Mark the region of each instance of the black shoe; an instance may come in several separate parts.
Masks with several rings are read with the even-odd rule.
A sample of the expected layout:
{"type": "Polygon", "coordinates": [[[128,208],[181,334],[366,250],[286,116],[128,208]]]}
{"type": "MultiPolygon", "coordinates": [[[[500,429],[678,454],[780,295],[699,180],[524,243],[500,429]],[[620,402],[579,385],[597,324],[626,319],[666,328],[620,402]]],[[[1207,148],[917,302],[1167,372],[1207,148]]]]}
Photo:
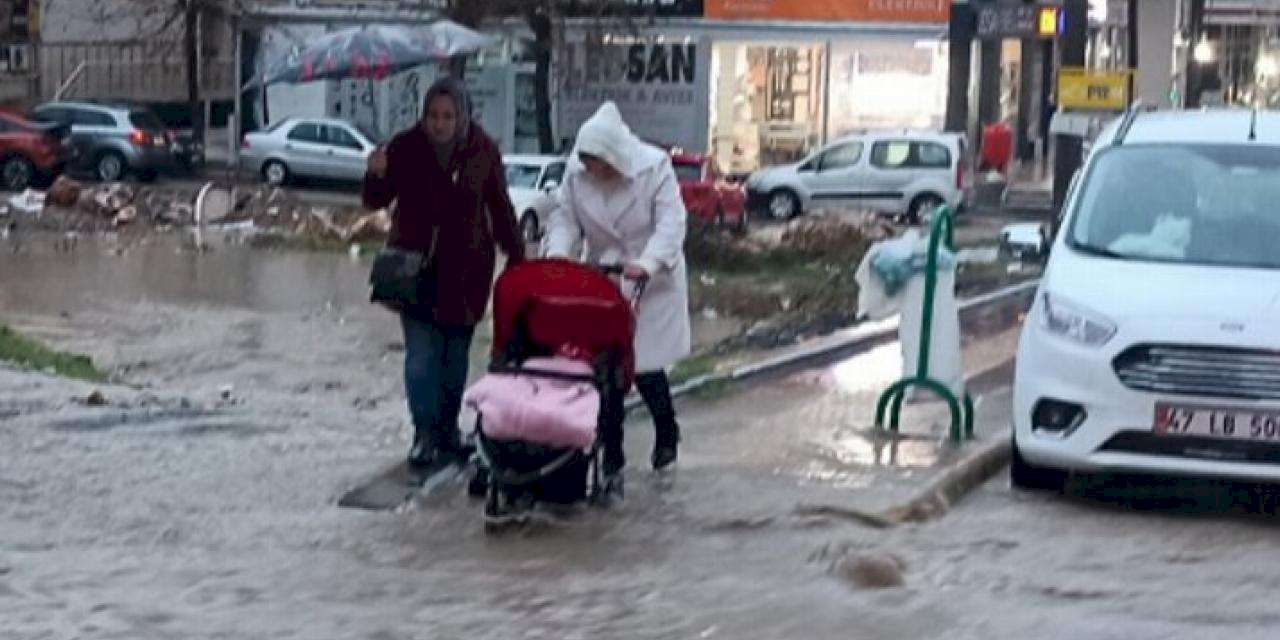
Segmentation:
{"type": "Polygon", "coordinates": [[[435,462],[436,450],[431,444],[429,439],[418,435],[415,435],[410,451],[407,457],[407,462],[410,467],[419,469],[429,467],[435,462]]]}
{"type": "Polygon", "coordinates": [[[666,468],[675,462],[678,456],[677,446],[657,446],[653,451],[651,457],[652,466],[654,470],[661,470],[666,468]]]}

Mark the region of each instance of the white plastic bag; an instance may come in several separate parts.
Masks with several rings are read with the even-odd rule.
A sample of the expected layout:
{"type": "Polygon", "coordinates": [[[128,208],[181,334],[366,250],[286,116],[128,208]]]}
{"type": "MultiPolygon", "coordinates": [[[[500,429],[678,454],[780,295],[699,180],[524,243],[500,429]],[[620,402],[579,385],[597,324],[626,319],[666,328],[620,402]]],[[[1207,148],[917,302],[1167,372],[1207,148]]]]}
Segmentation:
{"type": "MultiPolygon", "coordinates": [[[[959,311],[955,296],[955,270],[949,269],[938,271],[935,291],[931,329],[931,348],[929,352],[929,377],[949,388],[958,400],[964,396],[964,384],[960,340],[959,311]]],[[[899,326],[903,373],[906,378],[916,375],[919,356],[925,286],[925,276],[921,273],[911,278],[902,297],[903,308],[899,326]]],[[[915,397],[916,393],[912,391],[910,397],[915,397]]]]}
{"type": "Polygon", "coordinates": [[[43,210],[45,203],[46,193],[31,189],[27,189],[23,193],[13,196],[9,199],[9,205],[14,209],[29,214],[40,214],[43,210]]]}
{"type": "Polygon", "coordinates": [[[858,308],[859,315],[874,320],[880,320],[899,313],[903,298],[901,289],[890,293],[885,281],[873,266],[877,260],[889,259],[894,261],[909,262],[912,254],[919,243],[919,232],[914,229],[909,229],[900,237],[875,243],[869,247],[855,273],[855,282],[859,285],[858,308]]]}
{"type": "MultiPolygon", "coordinates": [[[[901,311],[899,327],[903,376],[910,377],[916,376],[920,346],[929,238],[920,234],[916,229],[910,229],[898,238],[877,243],[868,250],[854,276],[859,286],[859,314],[874,320],[883,319],[901,311]],[[892,272],[899,278],[905,270],[910,273],[909,279],[893,294],[889,294],[882,274],[892,272]],[[882,268],[874,268],[878,260],[882,268]]],[[[955,296],[955,255],[940,248],[932,318],[929,377],[947,387],[960,399],[964,392],[963,368],[961,359],[958,308],[955,296]]],[[[908,391],[908,398],[918,398],[917,387],[908,391]]]]}

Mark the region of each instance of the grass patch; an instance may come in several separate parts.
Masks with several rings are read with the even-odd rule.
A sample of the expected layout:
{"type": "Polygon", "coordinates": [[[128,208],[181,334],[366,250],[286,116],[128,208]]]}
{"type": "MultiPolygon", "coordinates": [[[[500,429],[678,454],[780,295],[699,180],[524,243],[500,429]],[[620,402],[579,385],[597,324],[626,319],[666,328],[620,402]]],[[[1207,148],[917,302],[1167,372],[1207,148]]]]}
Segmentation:
{"type": "Polygon", "coordinates": [[[704,375],[713,373],[719,360],[714,354],[706,353],[693,355],[678,362],[673,368],[669,377],[672,385],[677,385],[704,375]]]}
{"type": "Polygon", "coordinates": [[[88,356],[62,352],[51,349],[32,339],[22,335],[3,324],[0,324],[0,360],[11,362],[21,367],[55,374],[65,377],[97,382],[102,382],[108,379],[107,374],[97,369],[88,356]]]}

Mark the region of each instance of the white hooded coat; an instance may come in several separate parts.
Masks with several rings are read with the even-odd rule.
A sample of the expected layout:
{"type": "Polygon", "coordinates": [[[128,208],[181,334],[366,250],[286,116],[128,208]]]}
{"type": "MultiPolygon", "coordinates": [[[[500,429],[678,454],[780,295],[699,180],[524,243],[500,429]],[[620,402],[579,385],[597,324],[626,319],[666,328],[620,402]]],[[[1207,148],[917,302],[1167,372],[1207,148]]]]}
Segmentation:
{"type": "Polygon", "coordinates": [[[688,311],[687,272],[683,252],[687,215],[669,156],[659,149],[640,141],[623,121],[615,104],[607,102],[582,126],[563,181],[557,195],[558,205],[550,221],[546,253],[550,257],[581,258],[592,264],[639,265],[650,276],[638,309],[635,345],[637,370],[642,373],[663,371],[690,353],[691,333],[688,311]],[[577,157],[580,152],[602,158],[623,176],[614,184],[602,184],[591,177],[577,157]],[[581,241],[585,256],[573,255],[581,241]]]}

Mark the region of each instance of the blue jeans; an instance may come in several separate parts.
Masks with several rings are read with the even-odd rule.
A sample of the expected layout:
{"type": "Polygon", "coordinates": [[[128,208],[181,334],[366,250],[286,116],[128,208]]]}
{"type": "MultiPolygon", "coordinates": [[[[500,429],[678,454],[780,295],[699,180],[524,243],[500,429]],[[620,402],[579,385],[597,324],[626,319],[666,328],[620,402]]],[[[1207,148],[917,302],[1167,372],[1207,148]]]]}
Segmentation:
{"type": "Polygon", "coordinates": [[[460,443],[459,425],[458,421],[469,367],[468,355],[474,332],[474,326],[446,326],[427,321],[415,319],[401,313],[405,347],[405,383],[407,400],[415,431],[415,440],[423,439],[437,449],[457,448],[460,443]]]}

